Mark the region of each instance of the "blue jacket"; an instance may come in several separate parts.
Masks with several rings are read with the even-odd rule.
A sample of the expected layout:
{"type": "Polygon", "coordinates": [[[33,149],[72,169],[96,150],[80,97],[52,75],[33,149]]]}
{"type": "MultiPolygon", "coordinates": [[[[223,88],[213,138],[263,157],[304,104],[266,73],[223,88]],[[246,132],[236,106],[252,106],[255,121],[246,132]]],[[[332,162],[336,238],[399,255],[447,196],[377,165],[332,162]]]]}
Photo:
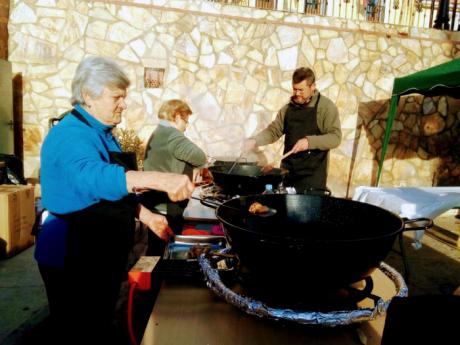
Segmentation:
{"type": "MultiPolygon", "coordinates": [[[[91,127],[69,114],[57,125],[50,130],[43,144],[41,151],[41,163],[40,178],[43,206],[53,214],[66,214],[81,210],[102,200],[116,201],[128,195],[124,167],[109,163],[109,151],[121,152],[120,146],[112,134],[113,127],[104,125],[84,110],[81,106],[77,105],[75,109],[90,123],[91,127]]],[[[46,218],[36,242],[35,257],[40,264],[59,267],[63,267],[66,243],[66,222],[51,215],[46,218]]]]}

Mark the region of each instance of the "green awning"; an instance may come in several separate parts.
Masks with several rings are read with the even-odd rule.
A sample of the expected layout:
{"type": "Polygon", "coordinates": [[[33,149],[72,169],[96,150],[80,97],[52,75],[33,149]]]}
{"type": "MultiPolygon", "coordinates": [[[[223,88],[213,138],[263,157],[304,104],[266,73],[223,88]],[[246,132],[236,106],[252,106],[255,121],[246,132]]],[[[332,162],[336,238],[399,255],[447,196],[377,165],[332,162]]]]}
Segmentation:
{"type": "Polygon", "coordinates": [[[382,148],[377,177],[377,186],[378,186],[390,136],[400,96],[408,94],[417,93],[429,96],[442,95],[448,95],[456,98],[460,98],[460,59],[456,59],[449,62],[426,69],[401,78],[395,78],[394,83],[388,116],[384,140],[382,148]]]}

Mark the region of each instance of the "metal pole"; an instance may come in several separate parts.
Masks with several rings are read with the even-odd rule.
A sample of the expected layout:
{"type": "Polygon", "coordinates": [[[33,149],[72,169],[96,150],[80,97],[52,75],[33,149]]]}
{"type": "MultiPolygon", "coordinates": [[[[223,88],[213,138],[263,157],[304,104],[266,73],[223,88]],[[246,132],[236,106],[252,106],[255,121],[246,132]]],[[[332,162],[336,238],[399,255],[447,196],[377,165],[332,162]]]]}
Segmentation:
{"type": "Polygon", "coordinates": [[[457,8],[457,0],[454,0],[454,4],[452,12],[451,27],[452,32],[455,28],[454,29],[455,23],[456,14],[457,8]]]}
{"type": "Polygon", "coordinates": [[[433,28],[440,29],[449,30],[449,0],[440,0],[437,14],[433,28]]]}

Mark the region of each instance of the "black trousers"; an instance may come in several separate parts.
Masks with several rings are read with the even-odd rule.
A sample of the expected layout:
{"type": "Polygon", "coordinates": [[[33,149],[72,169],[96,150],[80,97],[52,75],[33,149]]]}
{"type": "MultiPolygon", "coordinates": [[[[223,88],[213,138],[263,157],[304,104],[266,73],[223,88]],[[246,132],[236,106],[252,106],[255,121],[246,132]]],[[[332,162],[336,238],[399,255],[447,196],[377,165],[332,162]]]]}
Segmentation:
{"type": "Polygon", "coordinates": [[[64,344],[109,344],[128,345],[129,343],[126,326],[113,324],[114,316],[114,308],[119,292],[110,293],[111,288],[106,284],[99,285],[90,283],[92,274],[88,276],[87,287],[82,289],[80,284],[72,286],[73,279],[68,277],[68,274],[64,268],[58,268],[42,265],[38,265],[45,286],[49,307],[50,330],[47,334],[46,342],[53,345],[64,344]]]}
{"type": "Polygon", "coordinates": [[[128,262],[128,255],[133,245],[135,225],[136,204],[125,200],[117,202],[101,202],[86,209],[64,216],[68,224],[68,231],[65,264],[62,269],[39,266],[46,287],[55,341],[60,344],[127,344],[126,329],[114,329],[115,312],[122,282],[127,280],[128,262]]]}
{"type": "Polygon", "coordinates": [[[56,268],[38,264],[39,271],[45,286],[47,297],[50,315],[49,317],[51,325],[51,332],[48,332],[49,338],[49,342],[53,344],[57,344],[62,341],[62,334],[57,334],[58,331],[63,329],[65,323],[72,321],[70,320],[65,320],[65,302],[67,298],[66,294],[65,279],[65,272],[63,268],[56,268]]]}

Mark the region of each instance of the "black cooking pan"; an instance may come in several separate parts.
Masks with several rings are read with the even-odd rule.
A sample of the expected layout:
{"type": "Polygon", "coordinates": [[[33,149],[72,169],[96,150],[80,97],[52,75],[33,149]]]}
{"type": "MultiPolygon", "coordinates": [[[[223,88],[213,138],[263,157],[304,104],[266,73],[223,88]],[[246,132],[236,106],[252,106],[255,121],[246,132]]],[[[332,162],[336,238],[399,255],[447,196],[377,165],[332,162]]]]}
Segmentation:
{"type": "Polygon", "coordinates": [[[247,272],[254,284],[278,294],[287,294],[311,290],[335,289],[363,279],[369,276],[387,256],[396,238],[402,231],[425,229],[432,226],[432,220],[423,218],[408,221],[380,207],[355,201],[323,195],[295,195],[274,194],[245,196],[229,200],[217,207],[216,214],[223,226],[229,244],[240,260],[242,271],[247,272]],[[278,211],[272,217],[256,217],[246,211],[255,200],[278,211]],[[405,227],[414,222],[425,223],[422,227],[405,227]]]}
{"type": "Polygon", "coordinates": [[[282,181],[283,177],[287,171],[275,168],[266,173],[261,172],[261,167],[253,163],[237,162],[235,165],[234,162],[220,162],[219,164],[215,164],[208,168],[213,177],[214,182],[217,186],[221,187],[224,192],[231,195],[246,195],[257,194],[263,192],[266,184],[272,184],[274,188],[282,181]]]}

